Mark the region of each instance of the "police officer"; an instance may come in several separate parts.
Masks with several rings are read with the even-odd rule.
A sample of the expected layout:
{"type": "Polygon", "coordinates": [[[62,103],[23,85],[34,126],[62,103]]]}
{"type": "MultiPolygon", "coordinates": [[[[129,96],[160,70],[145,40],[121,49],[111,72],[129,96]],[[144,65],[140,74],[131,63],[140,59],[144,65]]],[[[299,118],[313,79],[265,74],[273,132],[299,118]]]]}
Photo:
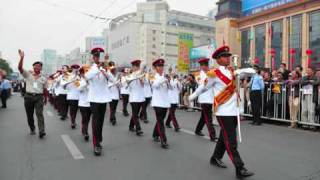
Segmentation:
{"type": "Polygon", "coordinates": [[[230,66],[230,59],[231,53],[228,51],[230,50],[228,46],[222,46],[213,53],[212,58],[216,59],[219,66],[218,68],[211,70],[207,72],[208,78],[208,83],[200,86],[196,91],[189,99],[190,100],[194,99],[199,93],[209,89],[212,87],[215,95],[214,100],[214,110],[219,124],[221,128],[219,138],[217,143],[213,154],[210,160],[210,163],[220,168],[226,168],[227,166],[221,161],[226,151],[235,167],[236,171],[236,177],[240,179],[248,177],[255,174],[246,169],[238,151],[237,146],[237,105],[238,97],[236,91],[236,79],[234,70],[230,66]]]}
{"type": "Polygon", "coordinates": [[[79,91],[78,87],[80,82],[80,78],[78,74],[79,73],[78,70],[80,67],[80,66],[76,64],[72,64],[74,65],[71,65],[72,72],[71,76],[73,77],[68,78],[71,80],[64,86],[66,86],[67,94],[67,100],[70,108],[69,109],[69,113],[71,121],[71,128],[74,129],[76,128],[76,117],[78,109],[79,91]]]}
{"type": "Polygon", "coordinates": [[[164,71],[164,66],[165,60],[161,59],[156,59],[153,63],[155,70],[156,71],[154,79],[152,82],[152,90],[153,88],[151,106],[154,108],[156,117],[156,122],[153,133],[153,137],[155,142],[159,142],[160,137],[161,147],[167,150],[168,146],[167,139],[165,131],[164,122],[167,112],[167,110],[170,106],[170,101],[169,97],[168,90],[170,87],[169,81],[168,80],[165,76],[164,71]]]}
{"type": "Polygon", "coordinates": [[[106,104],[111,102],[110,93],[106,85],[109,81],[113,81],[113,78],[104,70],[103,65],[100,61],[100,53],[102,53],[105,51],[101,48],[98,47],[91,50],[91,53],[93,57],[93,63],[89,70],[85,75],[88,82],[88,101],[90,102],[90,106],[92,114],[93,141],[94,153],[97,156],[101,156],[102,148],[101,144],[103,139],[103,127],[104,119],[106,111],[106,104]]]}
{"type": "Polygon", "coordinates": [[[133,131],[132,132],[136,131],[136,136],[140,136],[144,133],[143,132],[140,125],[139,118],[139,114],[142,104],[145,100],[145,97],[143,92],[144,90],[144,82],[143,77],[139,77],[143,74],[142,73],[140,69],[141,60],[135,60],[131,62],[132,66],[132,72],[131,77],[132,79],[129,78],[128,82],[129,98],[129,103],[131,104],[132,110],[132,114],[129,127],[129,131],[133,131]]]}
{"type": "MultiPolygon", "coordinates": [[[[213,142],[216,138],[216,134],[212,121],[212,104],[214,99],[214,95],[212,89],[210,89],[200,95],[199,94],[198,101],[201,106],[201,116],[196,127],[195,134],[199,136],[203,136],[205,135],[201,132],[205,124],[207,126],[210,138],[213,142]]],[[[200,73],[198,77],[196,77],[196,80],[198,84],[198,86],[205,85],[207,82],[207,74],[206,74],[209,69],[209,58],[201,58],[197,61],[200,65],[200,73]]]]}
{"type": "Polygon", "coordinates": [[[47,89],[47,83],[46,79],[41,73],[42,67],[42,63],[38,61],[38,62],[33,63],[33,71],[26,71],[23,67],[24,56],[24,52],[21,50],[19,50],[20,60],[18,67],[19,70],[25,79],[26,85],[26,93],[24,98],[24,102],[25,108],[27,114],[28,124],[30,129],[30,133],[31,135],[35,135],[34,115],[34,111],[36,111],[37,121],[38,119],[39,138],[43,138],[46,134],[45,129],[45,125],[43,113],[43,107],[47,102],[47,98],[48,94],[47,89]]]}

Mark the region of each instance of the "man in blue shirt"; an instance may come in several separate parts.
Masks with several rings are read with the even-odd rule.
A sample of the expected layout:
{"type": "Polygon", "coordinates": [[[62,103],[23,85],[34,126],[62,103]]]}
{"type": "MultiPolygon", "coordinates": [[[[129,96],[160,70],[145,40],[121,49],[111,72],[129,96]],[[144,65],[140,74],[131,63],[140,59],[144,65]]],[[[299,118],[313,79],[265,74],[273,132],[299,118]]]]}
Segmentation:
{"type": "Polygon", "coordinates": [[[11,87],[11,84],[9,80],[5,79],[5,76],[4,76],[0,86],[0,91],[1,95],[2,107],[0,108],[7,108],[7,106],[6,102],[9,96],[11,87]]]}
{"type": "Polygon", "coordinates": [[[264,83],[263,78],[260,74],[260,71],[259,66],[255,65],[254,68],[256,70],[256,74],[253,75],[249,84],[250,92],[250,97],[251,105],[252,109],[253,119],[252,125],[261,125],[261,116],[262,98],[262,94],[264,91],[264,83]]]}

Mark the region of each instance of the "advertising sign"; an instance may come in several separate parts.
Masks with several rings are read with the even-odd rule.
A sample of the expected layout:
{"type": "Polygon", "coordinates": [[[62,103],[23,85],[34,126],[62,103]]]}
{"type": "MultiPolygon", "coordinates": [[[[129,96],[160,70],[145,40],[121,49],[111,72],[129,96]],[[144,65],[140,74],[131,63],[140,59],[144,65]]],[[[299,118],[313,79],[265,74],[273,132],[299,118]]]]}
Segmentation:
{"type": "Polygon", "coordinates": [[[286,4],[291,2],[298,1],[296,0],[242,0],[242,14],[245,16],[253,15],[254,14],[270,9],[286,4]]]}
{"type": "Polygon", "coordinates": [[[188,72],[189,68],[190,60],[190,53],[191,49],[193,46],[193,35],[188,33],[179,33],[178,44],[178,61],[177,66],[178,72],[188,72]]]}

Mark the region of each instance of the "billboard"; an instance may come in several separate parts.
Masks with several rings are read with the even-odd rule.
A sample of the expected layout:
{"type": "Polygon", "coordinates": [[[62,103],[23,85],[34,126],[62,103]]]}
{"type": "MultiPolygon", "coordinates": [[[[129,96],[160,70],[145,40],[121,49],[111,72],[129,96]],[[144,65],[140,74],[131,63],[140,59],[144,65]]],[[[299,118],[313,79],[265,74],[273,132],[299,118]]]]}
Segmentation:
{"type": "Polygon", "coordinates": [[[296,0],[242,0],[242,14],[245,16],[253,15],[254,14],[270,9],[286,4],[291,2],[298,1],[296,0]]]}
{"type": "Polygon", "coordinates": [[[178,72],[187,72],[189,71],[190,57],[190,53],[191,49],[193,46],[193,34],[185,33],[179,33],[178,40],[178,59],[177,68],[178,72]]]}

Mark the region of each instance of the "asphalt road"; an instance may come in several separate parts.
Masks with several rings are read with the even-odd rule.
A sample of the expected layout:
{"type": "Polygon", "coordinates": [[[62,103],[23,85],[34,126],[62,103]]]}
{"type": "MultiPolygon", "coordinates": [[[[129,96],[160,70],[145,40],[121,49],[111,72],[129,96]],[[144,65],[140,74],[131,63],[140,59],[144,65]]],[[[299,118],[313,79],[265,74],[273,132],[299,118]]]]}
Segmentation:
{"type": "MultiPolygon", "coordinates": [[[[47,137],[41,141],[37,136],[30,136],[23,104],[23,99],[17,95],[8,100],[8,109],[0,109],[0,180],[128,180],[224,180],[235,179],[235,171],[227,155],[222,160],[228,165],[228,169],[220,169],[209,165],[209,161],[215,145],[207,139],[192,135],[199,116],[199,112],[193,112],[177,111],[177,118],[184,131],[177,133],[171,129],[167,129],[168,142],[171,148],[163,151],[157,143],[152,142],[152,132],[155,120],[152,109],[148,110],[150,124],[142,124],[144,136],[138,137],[128,131],[129,118],[124,117],[121,113],[117,113],[118,124],[114,127],[110,125],[106,118],[104,129],[103,155],[99,158],[93,155],[91,142],[85,142],[82,138],[79,127],[75,130],[71,130],[69,121],[61,121],[51,106],[47,105],[44,111],[47,133],[47,137]]],[[[260,127],[250,126],[246,120],[242,124],[243,141],[239,146],[240,153],[248,169],[254,171],[256,175],[247,179],[252,180],[320,180],[320,132],[314,132],[291,129],[281,126],[266,124],[260,127]]],[[[76,120],[80,125],[80,113],[76,120]]]]}

